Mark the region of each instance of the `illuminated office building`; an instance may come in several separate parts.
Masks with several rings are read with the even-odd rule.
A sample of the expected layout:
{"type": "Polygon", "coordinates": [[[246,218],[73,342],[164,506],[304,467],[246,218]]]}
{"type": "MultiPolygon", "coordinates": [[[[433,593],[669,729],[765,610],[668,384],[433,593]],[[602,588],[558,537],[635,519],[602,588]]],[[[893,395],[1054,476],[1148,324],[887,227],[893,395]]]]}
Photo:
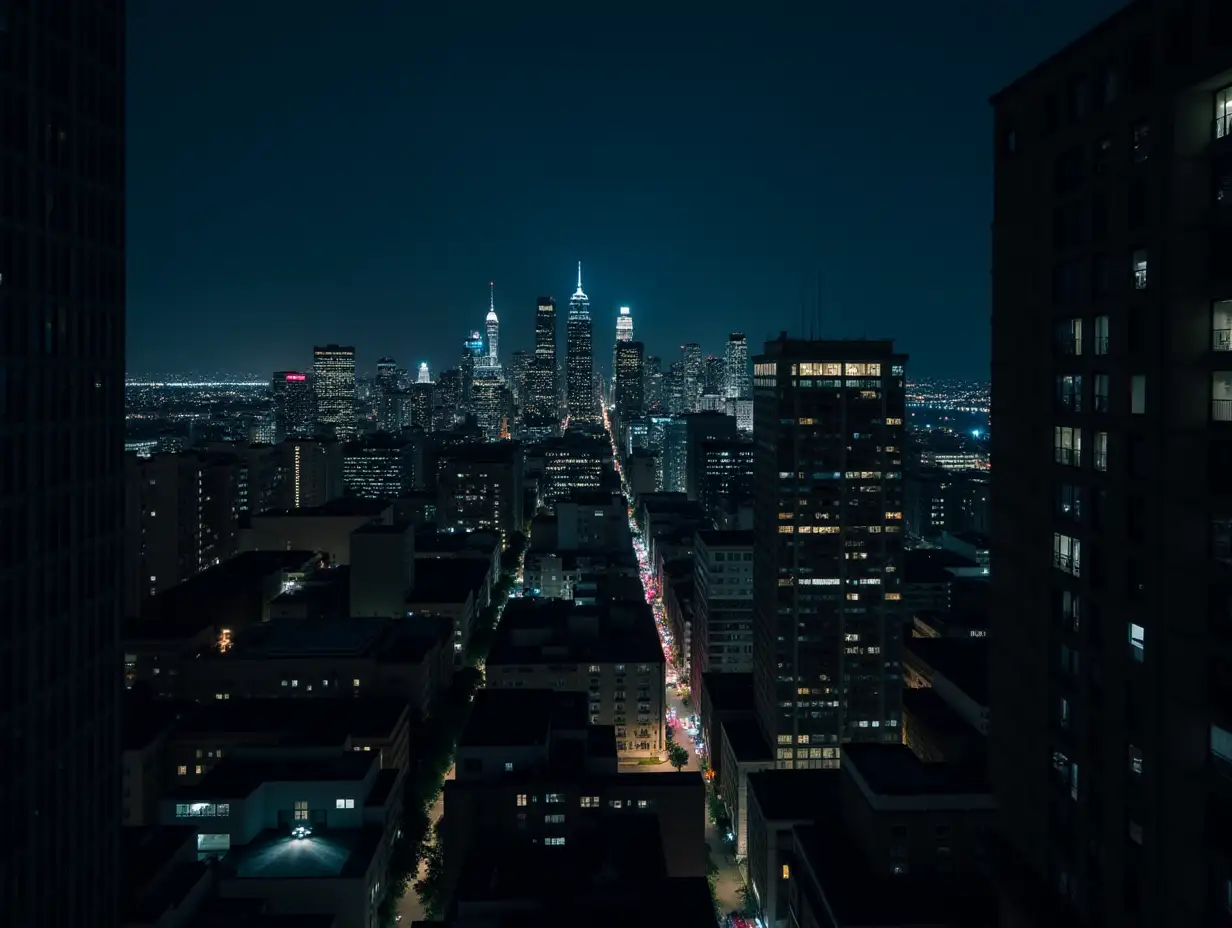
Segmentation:
{"type": "Polygon", "coordinates": [[[643,344],[639,341],[626,340],[617,342],[615,353],[615,407],[620,424],[624,427],[643,414],[644,399],[643,344]]]}
{"type": "Polygon", "coordinates": [[[581,266],[579,261],[577,290],[571,298],[566,328],[567,380],[567,402],[570,418],[577,423],[596,422],[600,418],[593,378],[593,332],[588,296],[582,291],[581,266]]]}
{"type": "Polygon", "coordinates": [[[748,343],[747,338],[743,333],[731,333],[727,342],[724,361],[725,373],[725,397],[732,400],[752,398],[752,388],[749,367],[748,343]]]}
{"type": "Polygon", "coordinates": [[[490,285],[490,307],[485,320],[485,325],[487,340],[486,366],[493,367],[499,367],[499,321],[494,306],[494,281],[490,285]]]}
{"type": "Polygon", "coordinates": [[[425,361],[420,363],[416,382],[420,384],[430,384],[432,381],[431,375],[428,363],[425,361]]]}
{"type": "Polygon", "coordinates": [[[699,411],[703,385],[703,365],[700,345],[693,343],[682,345],[679,373],[680,379],[680,407],[676,414],[690,413],[699,411]]]}
{"type": "Polygon", "coordinates": [[[316,433],[316,411],[315,394],[308,374],[297,371],[276,371],[271,377],[271,391],[273,403],[275,442],[289,436],[308,436],[316,433]]]}
{"type": "Polygon", "coordinates": [[[342,441],[357,433],[357,393],[355,351],[353,347],[332,345],[314,347],[314,375],[313,384],[316,398],[318,422],[342,441]]]}
{"type": "Polygon", "coordinates": [[[559,419],[556,379],[557,363],[556,338],[556,303],[551,297],[540,297],[536,304],[534,358],[528,377],[527,392],[524,410],[528,418],[559,419]]]}
{"type": "Polygon", "coordinates": [[[754,685],[757,716],[779,768],[837,767],[839,745],[849,741],[900,742],[903,529],[902,448],[905,416],[904,355],[895,352],[892,341],[815,341],[788,339],[785,335],[766,344],[754,367],[755,416],[754,507],[754,685]]]}

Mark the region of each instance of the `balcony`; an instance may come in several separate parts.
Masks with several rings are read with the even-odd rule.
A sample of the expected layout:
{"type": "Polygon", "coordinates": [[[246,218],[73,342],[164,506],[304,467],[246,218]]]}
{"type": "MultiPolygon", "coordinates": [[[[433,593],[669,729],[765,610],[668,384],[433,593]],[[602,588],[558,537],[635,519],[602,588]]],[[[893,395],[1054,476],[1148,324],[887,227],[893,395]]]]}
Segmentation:
{"type": "Polygon", "coordinates": [[[1054,448],[1056,463],[1066,466],[1078,467],[1081,466],[1081,448],[1063,447],[1059,446],[1054,448]]]}
{"type": "Polygon", "coordinates": [[[1080,560],[1076,555],[1059,552],[1054,552],[1054,567],[1072,575],[1076,577],[1080,576],[1080,560]]]}
{"type": "Polygon", "coordinates": [[[1211,416],[1213,422],[1232,422],[1232,371],[1216,371],[1211,374],[1211,416]]]}

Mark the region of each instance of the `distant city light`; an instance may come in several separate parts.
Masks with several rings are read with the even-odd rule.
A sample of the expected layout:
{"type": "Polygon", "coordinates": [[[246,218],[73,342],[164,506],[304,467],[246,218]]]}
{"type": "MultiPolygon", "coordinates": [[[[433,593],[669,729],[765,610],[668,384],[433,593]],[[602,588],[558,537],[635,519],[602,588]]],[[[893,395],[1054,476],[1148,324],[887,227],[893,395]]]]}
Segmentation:
{"type": "Polygon", "coordinates": [[[980,438],[983,432],[979,429],[973,429],[971,433],[974,438],[980,438]]]}

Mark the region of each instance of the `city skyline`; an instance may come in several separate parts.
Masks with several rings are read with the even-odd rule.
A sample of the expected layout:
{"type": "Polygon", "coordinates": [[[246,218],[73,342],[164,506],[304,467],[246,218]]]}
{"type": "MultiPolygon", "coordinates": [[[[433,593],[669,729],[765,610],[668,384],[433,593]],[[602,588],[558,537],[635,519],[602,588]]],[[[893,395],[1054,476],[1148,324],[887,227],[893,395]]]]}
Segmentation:
{"type": "Polygon", "coordinates": [[[508,22],[500,14],[464,24],[443,12],[439,42],[425,43],[410,10],[379,2],[371,17],[340,20],[320,1],[297,5],[295,38],[269,54],[263,37],[282,31],[282,11],[262,5],[238,15],[202,16],[189,4],[135,4],[130,12],[128,362],[130,370],[285,369],[300,365],[314,343],[353,343],[361,359],[392,353],[441,365],[455,354],[460,328],[482,328],[484,283],[500,283],[502,336],[508,346],[529,346],[538,294],[567,302],[572,263],[584,260],[596,329],[607,338],[620,305],[630,305],[649,352],[703,337],[705,352],[719,354],[726,332],[745,331],[755,346],[784,328],[799,333],[801,312],[815,301],[819,274],[825,337],[895,337],[918,369],[939,376],[985,376],[988,366],[989,95],[1006,81],[1122,4],[1106,0],[1088,6],[1014,0],[984,10],[907,9],[891,32],[871,11],[829,11],[786,21],[760,15],[737,30],[720,20],[661,55],[657,38],[597,26],[593,14],[508,22]],[[519,64],[573,46],[581,36],[593,64],[560,83],[519,64]],[[934,84],[934,103],[890,104],[923,70],[934,84]],[[857,90],[844,78],[874,58],[883,70],[877,81],[857,90]],[[961,44],[966,53],[937,62],[930,40],[961,44]],[[816,37],[806,56],[792,48],[798,33],[816,37]],[[631,78],[624,62],[644,59],[650,68],[631,78]]]}

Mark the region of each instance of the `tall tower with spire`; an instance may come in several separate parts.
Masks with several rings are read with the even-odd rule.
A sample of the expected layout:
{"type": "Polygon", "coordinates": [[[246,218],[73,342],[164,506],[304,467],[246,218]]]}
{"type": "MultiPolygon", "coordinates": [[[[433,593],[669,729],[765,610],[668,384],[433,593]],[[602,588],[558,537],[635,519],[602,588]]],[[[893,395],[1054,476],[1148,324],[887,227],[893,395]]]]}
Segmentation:
{"type": "Polygon", "coordinates": [[[579,260],[578,265],[577,289],[570,300],[566,329],[567,345],[566,398],[570,418],[578,422],[597,422],[599,417],[597,399],[593,379],[593,330],[588,298],[582,288],[581,265],[579,260]]]}
{"type": "Polygon", "coordinates": [[[490,282],[490,307],[485,322],[487,338],[487,351],[488,367],[499,367],[499,354],[498,350],[499,338],[499,321],[494,306],[494,282],[490,282]]]}

